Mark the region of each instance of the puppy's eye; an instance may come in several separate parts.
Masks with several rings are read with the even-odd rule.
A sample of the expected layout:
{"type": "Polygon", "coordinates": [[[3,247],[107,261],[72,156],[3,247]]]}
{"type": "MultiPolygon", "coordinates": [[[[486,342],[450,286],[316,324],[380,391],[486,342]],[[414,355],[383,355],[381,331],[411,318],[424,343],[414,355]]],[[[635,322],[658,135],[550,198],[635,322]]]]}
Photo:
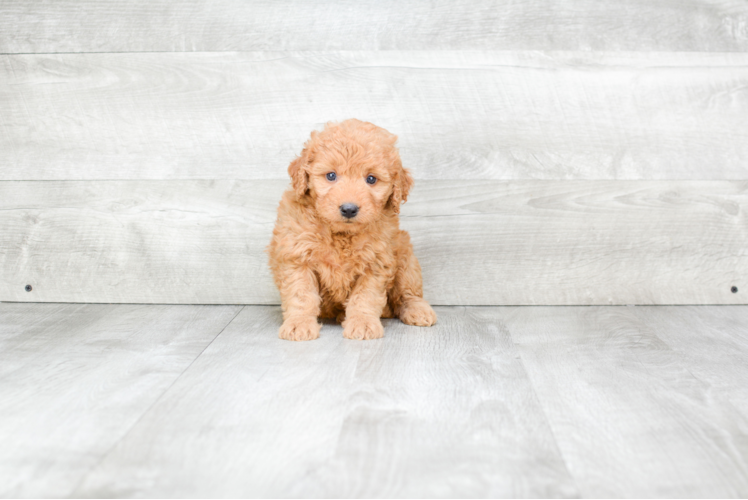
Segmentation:
{"type": "Polygon", "coordinates": [[[336,173],[334,172],[330,172],[326,174],[326,176],[327,180],[332,181],[336,180],[336,173]]]}
{"type": "Polygon", "coordinates": [[[377,182],[377,178],[371,175],[370,175],[366,178],[366,182],[371,185],[375,184],[377,182]]]}

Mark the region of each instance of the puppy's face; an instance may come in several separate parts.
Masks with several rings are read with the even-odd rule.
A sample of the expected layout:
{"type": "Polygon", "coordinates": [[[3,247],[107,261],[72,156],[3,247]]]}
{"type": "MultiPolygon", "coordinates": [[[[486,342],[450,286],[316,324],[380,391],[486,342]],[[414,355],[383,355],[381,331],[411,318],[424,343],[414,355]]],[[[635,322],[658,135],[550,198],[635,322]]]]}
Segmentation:
{"type": "Polygon", "coordinates": [[[322,133],[313,133],[302,154],[289,168],[297,195],[310,197],[318,216],[328,224],[334,232],[357,232],[388,214],[398,214],[400,203],[405,200],[412,181],[408,172],[403,169],[395,144],[395,136],[376,126],[355,120],[349,120],[339,124],[328,124],[322,133]]]}
{"type": "Polygon", "coordinates": [[[383,159],[370,154],[362,157],[345,158],[341,155],[319,156],[311,166],[309,176],[309,188],[318,215],[330,224],[334,230],[352,232],[381,218],[386,204],[392,192],[392,179],[390,173],[383,163],[383,159]]]}

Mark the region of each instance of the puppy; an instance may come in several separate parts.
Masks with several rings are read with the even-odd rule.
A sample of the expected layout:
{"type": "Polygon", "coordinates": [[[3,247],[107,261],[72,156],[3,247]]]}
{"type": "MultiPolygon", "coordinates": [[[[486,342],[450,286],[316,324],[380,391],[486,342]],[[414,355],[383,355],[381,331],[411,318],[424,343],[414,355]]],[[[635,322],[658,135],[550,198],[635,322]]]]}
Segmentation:
{"type": "Polygon", "coordinates": [[[413,251],[408,233],[399,229],[399,210],[414,182],[409,172],[403,168],[396,146],[396,136],[370,123],[352,119],[337,123],[328,123],[322,132],[313,131],[301,154],[287,167],[293,186],[284,193],[278,209],[278,216],[268,250],[270,265],[281,296],[284,321],[279,332],[279,338],[290,340],[310,340],[318,338],[321,326],[317,317],[335,318],[342,323],[344,337],[351,339],[380,339],[384,333],[380,317],[389,318],[396,316],[409,325],[430,326],[436,323],[436,313],[423,298],[421,269],[413,251]]]}

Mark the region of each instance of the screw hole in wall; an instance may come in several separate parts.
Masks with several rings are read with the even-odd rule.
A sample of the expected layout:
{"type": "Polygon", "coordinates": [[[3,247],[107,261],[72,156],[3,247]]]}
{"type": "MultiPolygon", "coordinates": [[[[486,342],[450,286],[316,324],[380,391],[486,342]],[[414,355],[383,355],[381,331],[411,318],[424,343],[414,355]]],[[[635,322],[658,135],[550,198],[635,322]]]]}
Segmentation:
{"type": "Polygon", "coordinates": [[[30,284],[27,284],[25,287],[25,291],[27,292],[31,292],[33,288],[32,287],[30,284]]]}
{"type": "Polygon", "coordinates": [[[731,288],[731,292],[733,293],[737,293],[738,292],[738,288],[736,286],[732,286],[731,288]]]}

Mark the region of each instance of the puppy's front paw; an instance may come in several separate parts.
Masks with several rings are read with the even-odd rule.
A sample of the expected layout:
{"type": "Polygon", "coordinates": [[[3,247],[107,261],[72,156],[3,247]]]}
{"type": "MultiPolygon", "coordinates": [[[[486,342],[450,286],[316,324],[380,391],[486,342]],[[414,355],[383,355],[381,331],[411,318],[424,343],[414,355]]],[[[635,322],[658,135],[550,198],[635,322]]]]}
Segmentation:
{"type": "Polygon", "coordinates": [[[286,340],[298,341],[313,340],[318,338],[321,326],[315,317],[290,317],[284,321],[279,331],[279,338],[286,340]]]}
{"type": "Polygon", "coordinates": [[[384,333],[383,327],[380,319],[376,317],[358,316],[347,317],[343,324],[344,329],[343,334],[345,338],[359,340],[377,339],[383,337],[384,333]]]}
{"type": "Polygon", "coordinates": [[[431,326],[435,324],[437,320],[436,315],[431,306],[424,299],[419,299],[415,300],[410,300],[405,304],[402,307],[399,313],[399,317],[403,323],[416,326],[431,326]]]}

